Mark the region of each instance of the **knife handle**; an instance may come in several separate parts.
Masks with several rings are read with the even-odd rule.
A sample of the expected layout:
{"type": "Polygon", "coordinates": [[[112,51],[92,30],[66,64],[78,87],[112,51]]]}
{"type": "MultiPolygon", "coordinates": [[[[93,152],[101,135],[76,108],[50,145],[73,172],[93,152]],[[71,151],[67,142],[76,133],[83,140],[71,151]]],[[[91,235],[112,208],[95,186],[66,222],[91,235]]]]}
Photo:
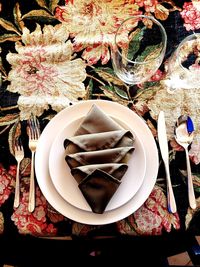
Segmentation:
{"type": "Polygon", "coordinates": [[[163,162],[165,163],[166,176],[167,186],[167,198],[168,204],[167,202],[169,212],[174,213],[178,212],[177,211],[177,209],[174,195],[171,182],[169,167],[169,164],[167,162],[163,162]]]}

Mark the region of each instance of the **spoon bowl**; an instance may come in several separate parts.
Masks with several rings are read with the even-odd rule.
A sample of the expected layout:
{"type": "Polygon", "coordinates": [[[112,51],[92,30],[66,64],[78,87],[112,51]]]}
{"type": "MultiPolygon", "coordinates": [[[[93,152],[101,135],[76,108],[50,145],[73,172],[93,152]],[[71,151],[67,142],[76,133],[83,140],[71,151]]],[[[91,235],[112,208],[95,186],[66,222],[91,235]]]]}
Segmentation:
{"type": "Polygon", "coordinates": [[[194,209],[196,208],[196,202],[193,185],[191,170],[190,162],[189,158],[188,147],[192,142],[194,137],[194,126],[191,118],[187,115],[181,115],[178,119],[175,126],[175,138],[176,142],[184,148],[186,155],[186,160],[188,179],[188,193],[189,203],[191,208],[194,209]]]}

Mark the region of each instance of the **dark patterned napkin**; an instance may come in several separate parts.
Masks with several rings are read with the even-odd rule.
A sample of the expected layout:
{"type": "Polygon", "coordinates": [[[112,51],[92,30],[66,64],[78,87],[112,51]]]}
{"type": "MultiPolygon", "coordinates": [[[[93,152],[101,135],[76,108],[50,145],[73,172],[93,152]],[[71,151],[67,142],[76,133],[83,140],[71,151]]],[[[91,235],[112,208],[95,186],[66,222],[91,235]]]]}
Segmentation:
{"type": "Polygon", "coordinates": [[[106,207],[119,186],[121,182],[121,180],[128,168],[128,161],[134,149],[133,145],[134,141],[134,135],[129,131],[124,129],[114,120],[103,112],[100,108],[95,105],[93,105],[73,136],[65,139],[64,144],[66,151],[66,160],[71,170],[72,175],[76,180],[81,191],[94,213],[103,213],[106,207]]]}

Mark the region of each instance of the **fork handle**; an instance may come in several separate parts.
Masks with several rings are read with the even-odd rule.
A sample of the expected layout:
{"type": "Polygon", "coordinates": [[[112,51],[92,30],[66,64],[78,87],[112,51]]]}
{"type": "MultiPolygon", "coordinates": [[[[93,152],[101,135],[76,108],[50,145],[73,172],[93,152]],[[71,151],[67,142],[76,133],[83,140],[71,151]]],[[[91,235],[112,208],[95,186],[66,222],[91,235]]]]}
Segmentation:
{"type": "Polygon", "coordinates": [[[29,212],[33,212],[35,208],[35,187],[34,172],[34,158],[35,152],[32,152],[31,165],[31,169],[30,182],[29,197],[28,210],[29,212]]]}
{"type": "Polygon", "coordinates": [[[19,205],[20,192],[19,187],[19,173],[20,165],[18,162],[17,167],[16,179],[15,190],[14,204],[14,208],[17,208],[19,205]]]}

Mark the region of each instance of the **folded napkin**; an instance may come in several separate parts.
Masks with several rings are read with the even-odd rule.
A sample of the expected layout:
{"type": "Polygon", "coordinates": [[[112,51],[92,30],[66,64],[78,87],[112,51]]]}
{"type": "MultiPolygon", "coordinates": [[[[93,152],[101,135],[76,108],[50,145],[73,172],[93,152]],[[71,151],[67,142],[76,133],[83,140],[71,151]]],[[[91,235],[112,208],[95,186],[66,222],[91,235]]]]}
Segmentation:
{"type": "Polygon", "coordinates": [[[64,141],[64,147],[66,151],[66,155],[65,159],[71,170],[71,174],[76,180],[81,191],[93,212],[101,214],[105,211],[106,207],[119,186],[121,182],[121,180],[128,168],[127,164],[130,157],[134,150],[134,135],[129,131],[124,129],[114,120],[102,111],[99,107],[94,104],[91,108],[88,113],[79,126],[73,137],[66,138],[64,141]]]}

